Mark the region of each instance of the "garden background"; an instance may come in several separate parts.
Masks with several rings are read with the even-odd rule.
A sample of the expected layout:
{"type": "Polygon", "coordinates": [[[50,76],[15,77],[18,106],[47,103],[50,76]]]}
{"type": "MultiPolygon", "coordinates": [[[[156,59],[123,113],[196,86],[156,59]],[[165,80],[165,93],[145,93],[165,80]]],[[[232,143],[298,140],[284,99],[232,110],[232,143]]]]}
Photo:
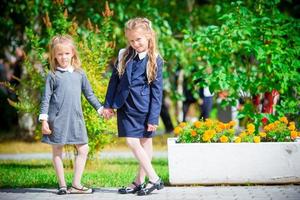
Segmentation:
{"type": "MultiPolygon", "coordinates": [[[[0,125],[1,153],[50,152],[50,148],[38,142],[41,136],[40,125],[37,120],[39,105],[45,77],[49,69],[47,58],[47,45],[52,35],[67,33],[75,38],[84,68],[97,96],[103,102],[111,69],[119,49],[127,44],[123,32],[124,23],[129,19],[137,16],[147,17],[152,21],[158,37],[160,52],[165,61],[164,74],[164,93],[174,126],[182,120],[182,101],[186,98],[183,87],[192,91],[195,99],[199,99],[198,89],[207,85],[214,94],[214,101],[225,91],[226,97],[220,104],[224,106],[235,106],[238,100],[244,104],[239,111],[238,118],[254,123],[257,127],[261,125],[264,118],[271,121],[278,117],[285,116],[299,127],[300,117],[299,112],[300,74],[299,51],[300,39],[299,20],[300,6],[294,1],[265,0],[249,1],[188,0],[180,1],[135,0],[113,1],[78,1],[72,0],[18,1],[1,2],[1,30],[0,34],[1,82],[0,125]],[[281,96],[274,115],[260,112],[254,104],[254,96],[277,90],[281,96]]],[[[106,121],[102,120],[84,99],[83,108],[90,141],[90,158],[84,181],[91,185],[104,186],[123,186],[133,176],[137,163],[131,159],[111,160],[96,160],[97,152],[107,148],[125,148],[124,141],[116,139],[116,119],[106,121]],[[121,171],[126,164],[128,171],[121,171]]],[[[1,162],[0,187],[55,187],[56,183],[50,161],[42,161],[36,160],[19,162],[6,160],[1,162]],[[13,178],[16,173],[20,174],[17,179],[13,178]]],[[[155,159],[154,163],[160,175],[168,183],[167,159],[155,159]]],[[[166,138],[174,136],[171,134],[162,134],[154,139],[155,147],[166,151],[166,138]]],[[[217,118],[216,102],[211,117],[217,118]]],[[[159,132],[164,133],[165,127],[160,123],[159,132]]],[[[70,169],[67,174],[69,181],[72,173],[70,169]]],[[[66,165],[71,167],[72,162],[66,161],[66,165]]],[[[198,111],[189,114],[198,116],[198,111]]],[[[68,147],[67,151],[72,152],[72,147],[68,147]]]]}

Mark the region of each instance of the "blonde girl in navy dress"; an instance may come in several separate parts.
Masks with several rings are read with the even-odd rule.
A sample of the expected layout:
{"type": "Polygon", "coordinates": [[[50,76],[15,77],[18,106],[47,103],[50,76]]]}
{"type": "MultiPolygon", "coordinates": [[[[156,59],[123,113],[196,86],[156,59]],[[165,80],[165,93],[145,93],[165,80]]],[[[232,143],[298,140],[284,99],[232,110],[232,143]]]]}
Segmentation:
{"type": "Polygon", "coordinates": [[[125,49],[121,49],[109,83],[105,101],[103,113],[103,117],[110,118],[114,113],[113,109],[117,109],[117,115],[118,133],[119,137],[126,137],[126,141],[139,163],[139,169],[136,176],[131,185],[119,189],[118,192],[122,194],[135,193],[138,195],[147,195],[156,189],[159,190],[163,188],[163,183],[155,171],[151,163],[153,150],[152,145],[152,138],[155,134],[158,123],[161,108],[163,84],[162,75],[163,60],[158,53],[157,49],[155,33],[149,20],[145,18],[135,18],[128,21],[125,26],[125,34],[128,41],[128,47],[125,49]],[[143,183],[147,175],[149,179],[148,184],[143,183]]]}
{"type": "Polygon", "coordinates": [[[73,39],[69,35],[59,36],[53,37],[49,46],[49,59],[51,70],[48,75],[46,81],[45,89],[41,104],[41,112],[39,119],[42,123],[42,131],[43,135],[42,142],[47,143],[52,145],[53,159],[53,164],[55,169],[59,184],[58,194],[77,193],[91,193],[94,191],[90,188],[84,187],[81,183],[81,179],[84,169],[88,153],[88,139],[81,106],[81,94],[83,93],[90,104],[97,110],[100,115],[102,112],[103,108],[94,94],[86,75],[81,68],[81,64],[75,46],[73,39]],[[73,183],[68,191],[64,175],[64,171],[62,159],[63,146],[67,144],[74,144],[79,155],[76,155],[73,183]]]}

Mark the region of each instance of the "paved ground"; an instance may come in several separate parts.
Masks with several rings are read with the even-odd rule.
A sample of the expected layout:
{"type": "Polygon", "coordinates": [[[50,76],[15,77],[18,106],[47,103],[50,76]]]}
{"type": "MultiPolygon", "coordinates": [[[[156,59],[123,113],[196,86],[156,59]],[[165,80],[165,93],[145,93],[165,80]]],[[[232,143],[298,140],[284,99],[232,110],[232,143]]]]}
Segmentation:
{"type": "Polygon", "coordinates": [[[167,187],[162,190],[153,192],[151,195],[141,197],[133,194],[123,195],[117,194],[116,188],[97,188],[93,194],[79,195],[70,194],[61,196],[55,194],[55,189],[42,189],[38,188],[26,189],[0,189],[0,200],[50,200],[59,199],[82,200],[132,200],[136,199],[163,200],[300,200],[300,185],[286,185],[282,186],[220,186],[198,187],[167,187]]]}

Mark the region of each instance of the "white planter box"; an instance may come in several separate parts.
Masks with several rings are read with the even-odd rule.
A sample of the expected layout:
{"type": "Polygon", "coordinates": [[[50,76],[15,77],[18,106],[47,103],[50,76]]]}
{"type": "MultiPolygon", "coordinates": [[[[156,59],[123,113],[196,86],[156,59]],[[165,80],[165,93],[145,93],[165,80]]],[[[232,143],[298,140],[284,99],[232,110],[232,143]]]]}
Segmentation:
{"type": "Polygon", "coordinates": [[[300,142],[266,143],[200,143],[184,144],[176,143],[176,138],[168,138],[168,154],[169,176],[170,183],[174,185],[187,184],[237,184],[260,183],[266,184],[285,183],[300,183],[300,142]]]}

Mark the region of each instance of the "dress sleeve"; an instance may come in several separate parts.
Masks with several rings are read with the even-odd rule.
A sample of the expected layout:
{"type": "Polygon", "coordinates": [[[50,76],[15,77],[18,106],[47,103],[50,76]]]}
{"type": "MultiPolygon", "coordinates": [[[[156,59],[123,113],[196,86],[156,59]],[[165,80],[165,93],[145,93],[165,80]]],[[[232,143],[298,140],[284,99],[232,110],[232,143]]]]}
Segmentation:
{"type": "Polygon", "coordinates": [[[105,100],[104,107],[107,108],[112,108],[114,98],[116,91],[117,86],[119,82],[119,78],[118,73],[116,68],[118,63],[117,61],[113,69],[112,75],[111,75],[107,90],[105,100]]]}
{"type": "Polygon", "coordinates": [[[46,81],[44,91],[42,98],[40,110],[39,121],[44,120],[48,120],[48,115],[50,100],[53,93],[54,83],[54,79],[53,74],[49,73],[46,78],[46,81]]]}
{"type": "Polygon", "coordinates": [[[157,125],[158,123],[161,109],[163,92],[163,79],[162,74],[163,64],[163,60],[159,57],[158,56],[157,69],[157,76],[155,80],[151,83],[150,104],[150,111],[148,120],[148,124],[150,124],[157,125]]]}
{"type": "Polygon", "coordinates": [[[123,55],[125,51],[125,49],[121,49],[118,54],[118,57],[113,69],[112,75],[111,75],[107,90],[105,100],[104,107],[107,108],[112,108],[113,102],[115,96],[116,90],[120,80],[119,79],[118,71],[117,70],[119,63],[120,62],[123,55]]]}
{"type": "Polygon", "coordinates": [[[90,84],[90,82],[89,82],[87,77],[85,73],[83,71],[82,80],[82,91],[85,97],[88,101],[94,108],[95,110],[99,110],[100,109],[102,105],[101,104],[95,95],[90,84]]]}

